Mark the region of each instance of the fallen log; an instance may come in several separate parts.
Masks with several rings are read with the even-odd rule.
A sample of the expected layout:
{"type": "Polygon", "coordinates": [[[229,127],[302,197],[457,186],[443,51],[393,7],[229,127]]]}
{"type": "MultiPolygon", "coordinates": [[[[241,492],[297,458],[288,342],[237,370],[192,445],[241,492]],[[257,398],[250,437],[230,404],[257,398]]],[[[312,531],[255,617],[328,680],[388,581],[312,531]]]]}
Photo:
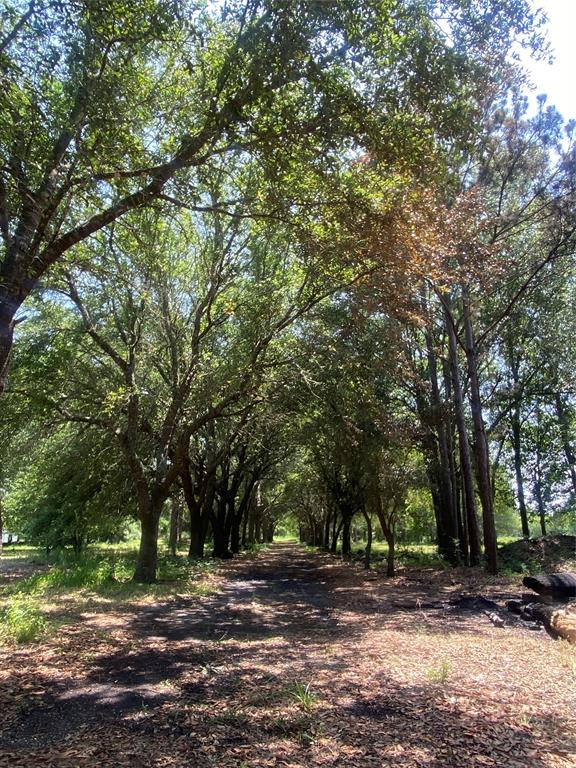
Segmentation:
{"type": "Polygon", "coordinates": [[[576,574],[567,572],[547,575],[529,576],[524,577],[523,582],[524,586],[537,592],[539,595],[550,596],[556,599],[568,599],[576,596],[576,574]]]}
{"type": "Polygon", "coordinates": [[[571,644],[576,644],[576,610],[573,606],[572,608],[560,609],[552,616],[551,625],[552,630],[556,632],[558,636],[568,640],[571,644]]]}
{"type": "Polygon", "coordinates": [[[570,605],[565,607],[551,606],[540,604],[532,604],[530,607],[531,618],[535,619],[543,623],[547,630],[553,637],[566,639],[571,643],[576,644],[576,605],[570,605]]]}

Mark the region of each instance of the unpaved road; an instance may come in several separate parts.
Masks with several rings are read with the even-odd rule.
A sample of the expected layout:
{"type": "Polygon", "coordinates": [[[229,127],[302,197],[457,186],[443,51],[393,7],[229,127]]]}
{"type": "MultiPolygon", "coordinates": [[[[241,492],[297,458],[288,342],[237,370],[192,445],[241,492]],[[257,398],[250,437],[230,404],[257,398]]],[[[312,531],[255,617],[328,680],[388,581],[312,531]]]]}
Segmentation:
{"type": "Polygon", "coordinates": [[[563,768],[576,765],[576,679],[567,650],[548,638],[514,626],[498,629],[481,616],[455,615],[425,608],[427,599],[462,591],[464,586],[437,572],[417,572],[392,580],[365,574],[326,555],[313,554],[294,545],[275,545],[258,556],[223,564],[222,590],[214,597],[191,596],[122,613],[91,608],[42,645],[7,652],[1,667],[0,705],[6,703],[0,747],[0,766],[71,766],[246,767],[251,766],[381,766],[563,768]]]}

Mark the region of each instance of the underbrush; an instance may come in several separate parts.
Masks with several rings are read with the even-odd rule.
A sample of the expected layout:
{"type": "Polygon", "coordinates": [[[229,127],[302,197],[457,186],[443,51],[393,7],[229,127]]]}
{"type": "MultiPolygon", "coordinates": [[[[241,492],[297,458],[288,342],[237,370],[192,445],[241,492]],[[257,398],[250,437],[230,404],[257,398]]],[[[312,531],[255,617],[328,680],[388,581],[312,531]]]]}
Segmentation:
{"type": "Polygon", "coordinates": [[[5,587],[0,594],[16,592],[23,595],[40,595],[78,590],[90,590],[102,593],[118,591],[127,592],[155,589],[160,591],[164,588],[176,586],[181,589],[194,585],[195,580],[212,569],[215,565],[210,561],[192,561],[180,556],[160,555],[158,561],[158,582],[152,585],[142,585],[131,582],[136,560],[136,552],[130,551],[118,552],[91,552],[78,555],[69,551],[63,550],[48,560],[49,568],[38,572],[20,581],[12,587],[5,587]]]}
{"type": "Polygon", "coordinates": [[[541,572],[549,572],[557,570],[576,570],[576,536],[559,534],[513,541],[500,546],[498,553],[500,564],[504,572],[512,574],[533,574],[541,572]]]}
{"type": "Polygon", "coordinates": [[[79,555],[64,550],[49,558],[48,567],[14,583],[0,588],[0,638],[5,641],[20,643],[36,641],[46,634],[53,625],[47,617],[59,601],[70,604],[80,604],[95,596],[103,598],[108,602],[119,603],[133,600],[169,598],[179,593],[203,596],[214,594],[215,586],[205,578],[215,569],[215,562],[207,560],[191,561],[181,556],[160,555],[158,562],[158,582],[151,585],[139,584],[132,581],[136,559],[136,552],[132,550],[87,552],[79,555]]]}
{"type": "Polygon", "coordinates": [[[0,634],[5,641],[20,644],[39,640],[47,631],[49,624],[35,600],[29,597],[17,597],[3,613],[0,634]]]}
{"type": "MultiPolygon", "coordinates": [[[[395,562],[397,566],[424,568],[430,567],[439,568],[444,568],[449,566],[438,554],[436,546],[432,544],[419,544],[417,545],[398,545],[395,554],[395,562]]],[[[388,548],[386,544],[382,542],[374,542],[372,546],[371,559],[371,564],[375,567],[385,566],[388,553],[388,548]]],[[[354,547],[352,556],[354,560],[363,561],[365,552],[365,544],[361,543],[359,548],[354,547]]]]}

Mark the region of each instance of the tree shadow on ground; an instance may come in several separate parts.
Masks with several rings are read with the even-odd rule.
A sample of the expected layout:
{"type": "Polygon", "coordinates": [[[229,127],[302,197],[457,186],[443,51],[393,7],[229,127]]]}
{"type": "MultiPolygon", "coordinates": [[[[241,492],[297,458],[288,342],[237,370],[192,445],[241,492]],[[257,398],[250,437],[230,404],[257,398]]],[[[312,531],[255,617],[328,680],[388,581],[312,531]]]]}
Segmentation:
{"type": "MultiPolygon", "coordinates": [[[[227,580],[220,594],[209,598],[185,597],[141,609],[128,616],[125,629],[130,640],[107,652],[95,656],[86,675],[54,681],[47,675],[38,677],[38,686],[47,690],[40,704],[27,709],[0,742],[1,748],[54,749],[64,740],[76,737],[87,723],[111,723],[145,736],[165,732],[169,751],[171,738],[187,737],[186,750],[213,737],[214,731],[223,730],[223,750],[229,742],[257,753],[283,737],[300,750],[314,741],[321,730],[329,734],[336,751],[334,765],[350,765],[337,754],[363,748],[369,766],[383,750],[400,749],[395,764],[402,765],[401,749],[428,754],[426,766],[452,765],[425,736],[433,723],[441,744],[461,743],[487,757],[497,729],[499,741],[513,744],[525,754],[538,749],[554,749],[551,741],[538,742],[531,731],[519,729],[480,709],[473,717],[446,706],[445,698],[433,687],[402,687],[383,673],[372,697],[346,690],[345,673],[355,671],[355,655],[316,660],[316,670],[327,672],[333,681],[330,690],[321,694],[337,703],[319,705],[313,712],[269,713],[279,705],[286,707],[288,682],[309,674],[308,653],[346,643],[353,649],[365,633],[367,623],[396,631],[415,631],[415,621],[424,621],[412,610],[396,610],[388,598],[367,592],[363,574],[351,575],[348,566],[337,564],[331,556],[312,555],[294,547],[277,547],[255,560],[238,561],[226,567],[227,580]]],[[[449,619],[437,610],[424,613],[426,633],[475,632],[466,614],[449,619]]],[[[419,585],[412,589],[395,589],[409,601],[422,599],[419,585]]],[[[522,764],[539,768],[547,765],[537,756],[522,764]]],[[[194,765],[203,766],[202,758],[196,756],[194,765]]]]}

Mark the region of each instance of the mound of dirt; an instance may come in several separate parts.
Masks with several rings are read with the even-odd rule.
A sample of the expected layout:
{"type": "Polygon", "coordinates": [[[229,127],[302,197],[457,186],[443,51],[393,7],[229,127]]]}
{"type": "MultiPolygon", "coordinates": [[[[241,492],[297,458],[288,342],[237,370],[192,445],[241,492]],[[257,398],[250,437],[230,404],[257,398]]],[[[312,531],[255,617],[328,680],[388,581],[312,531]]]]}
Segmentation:
{"type": "Polygon", "coordinates": [[[522,539],[499,547],[499,558],[502,566],[519,573],[527,571],[531,573],[548,572],[555,570],[576,570],[576,536],[568,535],[550,535],[545,537],[522,539]]]}

